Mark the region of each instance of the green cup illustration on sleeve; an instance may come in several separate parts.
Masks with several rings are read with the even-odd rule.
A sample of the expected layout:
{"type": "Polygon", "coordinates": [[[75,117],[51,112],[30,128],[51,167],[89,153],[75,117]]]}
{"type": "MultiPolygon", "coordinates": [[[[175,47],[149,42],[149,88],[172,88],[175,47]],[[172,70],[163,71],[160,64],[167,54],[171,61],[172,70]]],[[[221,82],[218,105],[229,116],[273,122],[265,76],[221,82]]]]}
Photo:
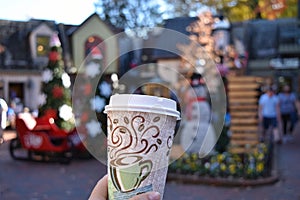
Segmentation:
{"type": "Polygon", "coordinates": [[[179,120],[179,113],[176,109],[176,102],[172,100],[164,98],[145,95],[120,94],[111,96],[110,103],[105,108],[105,113],[107,113],[107,127],[108,132],[107,136],[108,170],[108,190],[110,200],[126,200],[137,194],[152,191],[157,191],[163,196],[168,166],[169,156],[175,132],[175,127],[177,120],[179,120]]]}
{"type": "Polygon", "coordinates": [[[115,187],[118,191],[125,192],[129,192],[134,190],[138,188],[143,180],[145,180],[149,175],[152,169],[152,162],[151,160],[147,160],[143,161],[141,156],[133,156],[131,157],[127,157],[119,158],[118,161],[120,161],[119,166],[118,164],[119,167],[111,163],[110,168],[110,173],[111,179],[115,187]],[[132,163],[125,163],[124,160],[132,160],[131,158],[137,159],[132,163]]]}

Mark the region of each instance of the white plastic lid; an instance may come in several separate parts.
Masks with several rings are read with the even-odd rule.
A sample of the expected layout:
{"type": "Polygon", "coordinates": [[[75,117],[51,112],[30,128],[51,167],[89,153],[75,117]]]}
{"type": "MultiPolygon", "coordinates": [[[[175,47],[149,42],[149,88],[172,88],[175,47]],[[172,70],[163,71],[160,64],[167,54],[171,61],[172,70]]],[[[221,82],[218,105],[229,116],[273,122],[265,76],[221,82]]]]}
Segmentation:
{"type": "Polygon", "coordinates": [[[178,121],[180,118],[180,114],[177,110],[176,102],[173,100],[162,97],[134,94],[117,94],[111,96],[110,99],[109,105],[105,106],[104,114],[105,113],[109,111],[131,111],[150,112],[172,116],[176,117],[178,121]]]}

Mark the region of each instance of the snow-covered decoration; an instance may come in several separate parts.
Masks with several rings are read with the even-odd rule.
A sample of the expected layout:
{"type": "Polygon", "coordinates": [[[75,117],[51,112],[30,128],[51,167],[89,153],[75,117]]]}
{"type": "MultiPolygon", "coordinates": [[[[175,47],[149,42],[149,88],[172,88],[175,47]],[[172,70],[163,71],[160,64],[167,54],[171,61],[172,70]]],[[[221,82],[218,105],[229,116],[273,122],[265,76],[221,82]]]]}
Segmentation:
{"type": "Polygon", "coordinates": [[[86,75],[92,78],[93,78],[98,75],[99,75],[101,71],[100,72],[100,67],[99,63],[94,62],[90,62],[86,65],[86,69],[85,71],[86,75]]]}
{"type": "Polygon", "coordinates": [[[92,120],[86,124],[86,127],[90,136],[95,137],[99,134],[101,133],[101,126],[100,122],[99,122],[95,120],[92,120]]]}
{"type": "Polygon", "coordinates": [[[78,130],[78,132],[85,135],[86,143],[89,147],[90,138],[96,137],[101,134],[103,134],[103,132],[101,124],[104,124],[105,116],[103,110],[108,101],[111,94],[113,90],[109,80],[107,79],[107,75],[102,74],[103,59],[105,55],[98,46],[89,46],[86,50],[86,59],[82,70],[79,70],[79,73],[82,73],[80,77],[80,83],[77,87],[74,83],[73,92],[75,101],[73,101],[73,107],[75,115],[76,126],[78,130]]]}
{"type": "Polygon", "coordinates": [[[112,92],[111,85],[109,84],[105,81],[103,81],[98,87],[99,90],[101,95],[102,95],[107,98],[109,98],[111,96],[112,92]]]}
{"type": "Polygon", "coordinates": [[[101,112],[102,111],[104,107],[106,102],[105,103],[105,99],[104,99],[99,96],[95,96],[94,98],[90,99],[90,102],[92,110],[94,110],[98,112],[101,112]]]}
{"type": "Polygon", "coordinates": [[[62,78],[62,82],[65,88],[69,88],[71,86],[71,82],[70,77],[67,73],[64,72],[62,75],[61,80],[62,78]]]}
{"type": "Polygon", "coordinates": [[[44,70],[42,74],[42,78],[43,82],[47,83],[52,80],[53,80],[53,72],[51,70],[47,69],[45,70],[44,70]]]}
{"type": "MultiPolygon", "coordinates": [[[[188,104],[183,112],[184,120],[184,126],[182,130],[180,141],[181,145],[186,152],[199,154],[200,157],[203,157],[209,154],[214,147],[217,140],[214,128],[211,121],[211,109],[207,101],[208,92],[205,86],[205,82],[200,74],[195,73],[191,78],[191,87],[186,93],[184,98],[187,100],[188,104]]],[[[214,79],[207,81],[215,81],[214,79]]]]}
{"type": "Polygon", "coordinates": [[[73,118],[73,116],[72,107],[69,106],[65,104],[63,105],[59,108],[59,117],[66,121],[67,121],[73,118]]]}

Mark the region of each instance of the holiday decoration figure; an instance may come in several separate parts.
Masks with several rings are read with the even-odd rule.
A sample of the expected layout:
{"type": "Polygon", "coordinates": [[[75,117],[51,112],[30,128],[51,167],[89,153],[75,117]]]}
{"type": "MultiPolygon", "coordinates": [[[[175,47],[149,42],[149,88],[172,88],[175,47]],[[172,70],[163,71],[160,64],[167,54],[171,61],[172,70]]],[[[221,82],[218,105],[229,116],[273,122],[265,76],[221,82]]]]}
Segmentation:
{"type": "Polygon", "coordinates": [[[76,119],[76,124],[80,133],[84,133],[85,137],[94,139],[101,134],[106,125],[106,116],[103,112],[105,105],[107,105],[109,101],[110,96],[112,93],[112,87],[110,82],[110,76],[103,73],[103,54],[101,48],[101,44],[96,46],[91,46],[87,53],[85,61],[82,72],[78,75],[75,83],[75,87],[73,96],[76,103],[75,111],[78,115],[78,119],[76,119]]]}
{"type": "Polygon", "coordinates": [[[109,100],[112,93],[111,75],[105,72],[105,45],[102,43],[96,43],[92,45],[89,45],[86,51],[85,60],[78,73],[74,82],[72,98],[76,124],[76,128],[80,137],[89,153],[98,159],[103,160],[106,155],[106,135],[106,126],[107,118],[103,111],[105,106],[109,103],[109,100]]]}
{"type": "Polygon", "coordinates": [[[187,105],[184,116],[185,114],[184,126],[182,130],[181,139],[181,144],[184,149],[187,153],[199,153],[200,156],[204,156],[208,154],[213,148],[216,141],[216,135],[214,130],[211,124],[211,114],[210,107],[207,101],[207,90],[205,86],[204,81],[201,75],[197,73],[194,73],[191,78],[191,88],[187,92],[185,99],[187,105]]]}
{"type": "Polygon", "coordinates": [[[205,156],[212,151],[224,151],[228,142],[227,130],[228,126],[224,128],[224,121],[227,110],[227,102],[225,85],[227,73],[237,73],[239,68],[243,68],[243,60],[238,57],[235,48],[229,44],[229,33],[230,23],[221,15],[215,18],[210,11],[205,11],[198,14],[198,20],[190,24],[187,29],[190,33],[190,44],[177,44],[178,49],[182,52],[180,70],[183,72],[186,79],[191,81],[190,85],[191,87],[184,98],[186,102],[186,116],[183,120],[184,125],[181,136],[181,144],[188,153],[199,153],[201,157],[205,156]],[[219,141],[222,140],[216,147],[217,140],[219,141]],[[209,92],[209,101],[207,98],[209,92]],[[225,136],[227,137],[220,137],[220,135],[225,136]]]}

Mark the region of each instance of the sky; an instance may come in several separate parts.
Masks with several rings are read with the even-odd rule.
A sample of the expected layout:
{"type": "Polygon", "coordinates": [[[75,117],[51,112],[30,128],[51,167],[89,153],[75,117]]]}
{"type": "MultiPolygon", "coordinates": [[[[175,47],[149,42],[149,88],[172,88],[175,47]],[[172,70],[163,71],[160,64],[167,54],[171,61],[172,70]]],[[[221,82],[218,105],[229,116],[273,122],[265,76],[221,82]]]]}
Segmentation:
{"type": "Polygon", "coordinates": [[[53,20],[57,23],[71,24],[75,25],[79,25],[91,15],[95,12],[94,4],[95,0],[0,0],[0,19],[3,20],[26,21],[33,19],[40,19],[53,20]]]}

